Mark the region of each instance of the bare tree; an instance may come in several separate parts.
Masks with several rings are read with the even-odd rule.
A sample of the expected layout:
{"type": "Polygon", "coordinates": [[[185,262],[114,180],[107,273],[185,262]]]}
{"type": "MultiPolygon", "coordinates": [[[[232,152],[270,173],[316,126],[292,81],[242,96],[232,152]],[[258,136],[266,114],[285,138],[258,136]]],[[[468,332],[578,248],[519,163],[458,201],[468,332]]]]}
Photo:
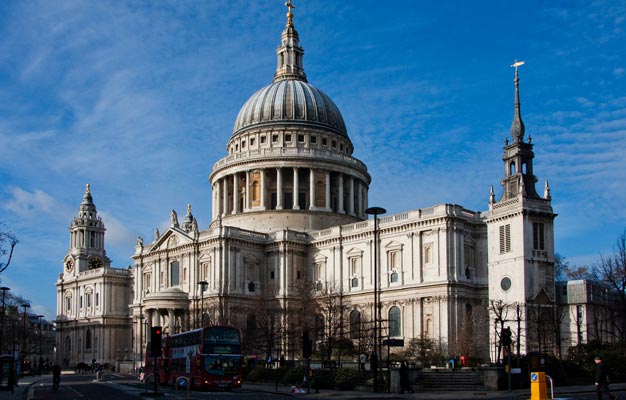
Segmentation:
{"type": "Polygon", "coordinates": [[[626,341],[626,303],[626,229],[618,238],[613,254],[606,256],[602,256],[600,262],[595,266],[594,271],[597,278],[602,282],[608,286],[615,296],[616,302],[616,319],[612,325],[616,328],[618,339],[622,341],[626,341]]]}
{"type": "Polygon", "coordinates": [[[493,317],[494,337],[494,342],[493,344],[494,348],[495,360],[500,360],[501,352],[501,337],[500,337],[505,325],[505,323],[509,321],[508,316],[511,305],[506,303],[501,300],[491,300],[489,308],[490,313],[493,317]]]}
{"type": "Polygon", "coordinates": [[[324,321],[322,344],[326,360],[330,361],[332,358],[333,351],[337,344],[342,339],[344,327],[343,315],[345,311],[345,307],[343,303],[342,295],[332,289],[327,291],[322,295],[317,298],[319,314],[324,321]]]}
{"type": "Polygon", "coordinates": [[[15,247],[19,242],[14,233],[9,230],[4,230],[5,223],[0,222],[0,273],[4,272],[9,266],[11,262],[13,253],[15,247]],[[6,263],[2,260],[5,256],[7,258],[6,263]]]}

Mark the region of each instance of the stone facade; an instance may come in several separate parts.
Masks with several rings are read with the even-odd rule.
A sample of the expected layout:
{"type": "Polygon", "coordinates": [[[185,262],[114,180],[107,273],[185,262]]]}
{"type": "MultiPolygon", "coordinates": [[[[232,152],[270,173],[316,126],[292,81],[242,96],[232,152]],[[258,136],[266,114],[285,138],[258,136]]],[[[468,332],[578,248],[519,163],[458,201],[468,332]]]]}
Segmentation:
{"type": "Polygon", "coordinates": [[[131,269],[112,268],[104,247],[105,226],[98,214],[88,185],[77,215],[70,224],[70,248],[63,262],[63,270],[57,281],[57,303],[56,334],[57,361],[73,365],[83,361],[91,366],[93,360],[99,363],[114,363],[119,360],[130,359],[132,355],[130,324],[128,316],[128,309],[133,278],[131,269]]]}
{"type": "Polygon", "coordinates": [[[273,83],[255,93],[242,107],[226,147],[228,155],[215,163],[209,178],[213,189],[212,221],[208,230],[200,231],[189,205],[182,225],[172,210],[170,228],[162,235],[157,232],[152,243],[138,244],[134,257],[136,281],[131,310],[136,354],[142,353],[148,327],[161,324],[169,334],[208,324],[231,324],[242,328],[247,351],[260,357],[282,354],[298,358],[302,333],[309,331],[320,349],[331,334],[351,338],[360,351],[371,351],[372,322],[374,318],[374,281],[379,281],[381,337],[430,339],[441,353],[466,356],[485,361],[498,358],[499,328],[516,323],[515,340],[525,352],[536,348],[530,304],[554,305],[553,259],[553,214],[548,185],[542,198],[536,193],[532,165],[533,145],[524,139],[520,110],[517,70],[515,84],[515,110],[511,143],[506,142],[502,198],[496,202],[493,188],[487,212],[471,211],[457,205],[444,204],[379,218],[378,265],[374,255],[374,220],[367,220],[369,177],[365,164],[352,156],[353,147],[338,107],[321,91],[308,83],[302,64],[302,51],[290,11],[277,53],[278,64],[273,83]],[[493,314],[497,309],[522,310],[517,314],[493,314]]]}

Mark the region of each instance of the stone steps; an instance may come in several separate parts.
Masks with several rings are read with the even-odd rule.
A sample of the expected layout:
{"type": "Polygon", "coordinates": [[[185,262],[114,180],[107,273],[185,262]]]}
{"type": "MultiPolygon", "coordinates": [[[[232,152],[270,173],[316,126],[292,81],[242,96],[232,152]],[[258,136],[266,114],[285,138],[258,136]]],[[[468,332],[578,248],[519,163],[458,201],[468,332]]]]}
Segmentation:
{"type": "Polygon", "coordinates": [[[422,371],[415,385],[417,389],[426,391],[433,390],[440,390],[444,388],[449,391],[478,390],[486,390],[482,380],[482,376],[479,372],[469,371],[422,371]]]}

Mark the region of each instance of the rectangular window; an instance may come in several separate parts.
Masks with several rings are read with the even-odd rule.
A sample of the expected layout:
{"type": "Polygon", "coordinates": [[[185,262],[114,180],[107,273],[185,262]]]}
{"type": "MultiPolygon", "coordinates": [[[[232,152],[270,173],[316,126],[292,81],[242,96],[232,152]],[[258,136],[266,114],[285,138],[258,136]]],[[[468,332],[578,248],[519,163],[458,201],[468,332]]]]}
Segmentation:
{"type": "Polygon", "coordinates": [[[285,137],[285,141],[287,142],[291,142],[291,134],[286,134],[285,137]]]}
{"type": "Polygon", "coordinates": [[[298,137],[298,142],[303,143],[305,142],[305,136],[303,134],[299,134],[298,137]]]}
{"type": "Polygon", "coordinates": [[[510,227],[510,224],[506,224],[499,227],[500,252],[500,254],[503,254],[511,251],[510,227]]]}
{"type": "Polygon", "coordinates": [[[250,146],[254,146],[255,144],[255,138],[250,138],[250,146]]]}
{"type": "Polygon", "coordinates": [[[327,146],[327,138],[322,138],[322,144],[323,146],[327,146]]]}
{"type": "Polygon", "coordinates": [[[261,143],[261,144],[265,144],[266,142],[266,136],[262,136],[260,137],[261,143]]]}
{"type": "Polygon", "coordinates": [[[545,242],[544,223],[538,222],[533,222],[533,249],[538,250],[545,250],[545,242]]]}
{"type": "Polygon", "coordinates": [[[315,137],[314,135],[310,137],[310,141],[312,144],[316,144],[317,141],[316,136],[315,137]]]}
{"type": "Polygon", "coordinates": [[[270,272],[270,279],[273,280],[275,279],[275,272],[276,271],[272,270],[270,272]]]}
{"type": "Polygon", "coordinates": [[[272,136],[272,140],[274,143],[278,142],[278,136],[279,135],[275,134],[273,135],[272,136]]]}
{"type": "Polygon", "coordinates": [[[178,286],[179,284],[179,261],[175,261],[170,264],[170,286],[178,286]]]}
{"type": "Polygon", "coordinates": [[[426,244],[428,245],[424,245],[423,252],[423,256],[424,264],[430,264],[432,261],[432,244],[426,244]]]}
{"type": "Polygon", "coordinates": [[[358,274],[358,259],[355,257],[351,258],[350,259],[350,272],[352,276],[354,276],[358,274]]]}

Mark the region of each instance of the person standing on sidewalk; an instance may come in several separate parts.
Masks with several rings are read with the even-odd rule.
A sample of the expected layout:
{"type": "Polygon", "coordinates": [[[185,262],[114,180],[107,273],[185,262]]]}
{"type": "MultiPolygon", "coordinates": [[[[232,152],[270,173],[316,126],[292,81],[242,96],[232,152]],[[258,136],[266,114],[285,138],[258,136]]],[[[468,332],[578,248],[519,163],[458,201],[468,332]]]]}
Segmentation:
{"type": "Polygon", "coordinates": [[[609,400],[615,400],[616,397],[609,392],[607,374],[607,370],[606,365],[603,361],[601,356],[596,356],[594,360],[596,365],[595,380],[595,387],[597,398],[599,400],[603,400],[604,398],[603,392],[607,394],[609,400]]]}

